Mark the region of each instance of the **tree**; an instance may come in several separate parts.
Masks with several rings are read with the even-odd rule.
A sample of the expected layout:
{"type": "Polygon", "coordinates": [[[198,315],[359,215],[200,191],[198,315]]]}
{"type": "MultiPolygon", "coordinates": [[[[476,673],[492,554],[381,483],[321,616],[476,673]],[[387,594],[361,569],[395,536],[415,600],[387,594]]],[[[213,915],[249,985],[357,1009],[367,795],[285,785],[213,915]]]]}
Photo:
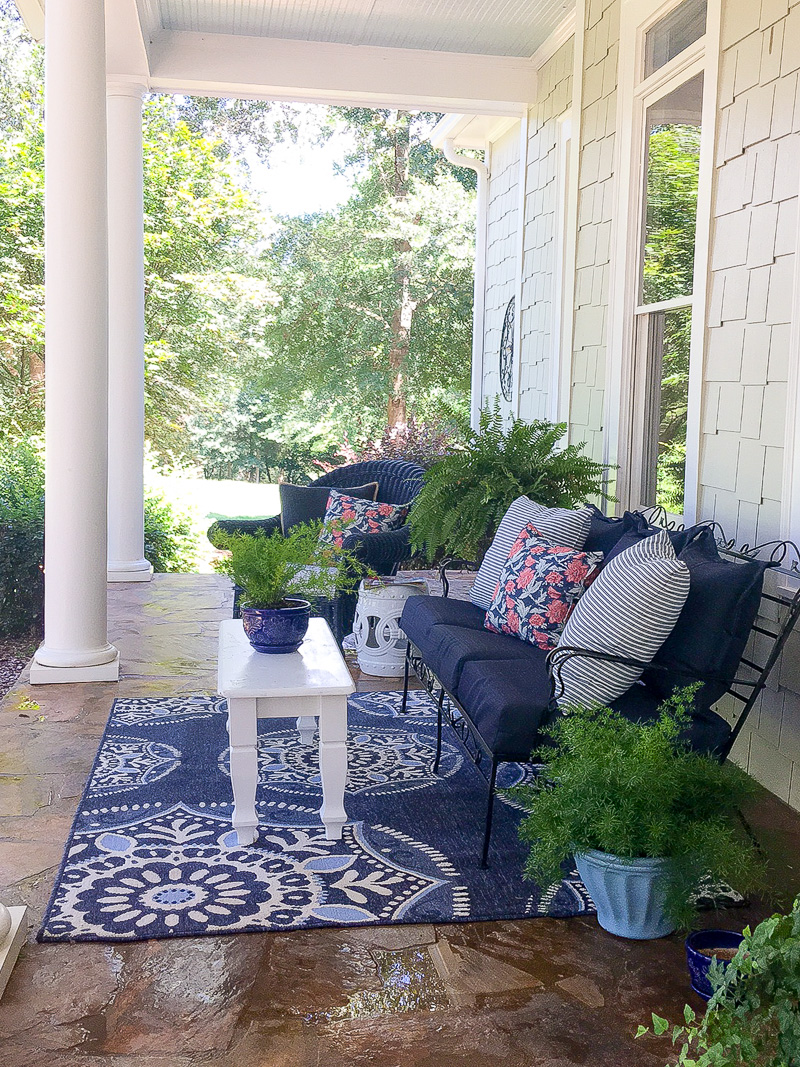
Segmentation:
{"type": "MultiPolygon", "coordinates": [[[[263,334],[273,297],[258,255],[266,227],[242,166],[221,140],[198,134],[183,120],[181,106],[169,98],[150,98],[144,108],[145,169],[146,375],[146,434],[156,455],[166,462],[190,456],[193,445],[188,430],[188,419],[212,399],[232,376],[243,374],[263,357],[263,334]]],[[[0,347],[0,400],[3,410],[0,435],[16,440],[43,431],[44,314],[42,49],[29,38],[10,0],[0,0],[0,347]]]]}
{"type": "Polygon", "coordinates": [[[458,401],[468,393],[471,339],[474,202],[469,178],[463,183],[461,171],[436,158],[423,135],[430,126],[430,116],[412,116],[409,112],[336,109],[330,123],[347,122],[356,135],[356,147],[344,166],[366,168],[349,201],[340,210],[286,221],[269,254],[280,302],[265,335],[272,356],[261,380],[266,391],[289,400],[311,390],[347,430],[359,421],[364,432],[380,432],[384,424],[403,425],[410,409],[423,418],[440,400],[458,401]]]}

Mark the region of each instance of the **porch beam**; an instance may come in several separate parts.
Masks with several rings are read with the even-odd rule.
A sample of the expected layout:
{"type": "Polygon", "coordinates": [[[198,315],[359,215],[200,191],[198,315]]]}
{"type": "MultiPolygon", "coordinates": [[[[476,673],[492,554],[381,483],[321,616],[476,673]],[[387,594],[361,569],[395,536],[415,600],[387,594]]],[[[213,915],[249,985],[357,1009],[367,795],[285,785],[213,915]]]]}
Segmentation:
{"type": "Polygon", "coordinates": [[[500,115],[521,115],[535,96],[536,71],[529,59],[512,57],[336,44],[182,31],[162,31],[149,46],[150,82],[153,92],[179,93],[377,107],[394,107],[500,115]]]}
{"type": "Polygon", "coordinates": [[[103,0],[61,0],[46,5],[45,104],[45,302],[47,363],[46,392],[45,635],[31,668],[31,683],[114,680],[118,678],[118,652],[107,640],[106,546],[108,374],[106,132],[105,26],[103,0]]]}
{"type": "Polygon", "coordinates": [[[108,582],[149,581],[154,571],[144,555],[144,490],[143,467],[144,441],[144,266],[142,100],[147,87],[143,82],[124,80],[107,85],[108,160],[109,331],[109,381],[108,582]]]}

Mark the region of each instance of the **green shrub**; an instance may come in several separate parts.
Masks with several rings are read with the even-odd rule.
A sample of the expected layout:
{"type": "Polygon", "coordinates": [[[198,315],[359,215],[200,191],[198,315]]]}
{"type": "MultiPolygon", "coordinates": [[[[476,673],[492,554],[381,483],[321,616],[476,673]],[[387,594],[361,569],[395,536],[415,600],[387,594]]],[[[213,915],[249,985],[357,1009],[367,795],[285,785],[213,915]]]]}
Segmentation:
{"type": "Polygon", "coordinates": [[[15,635],[41,628],[43,612],[43,575],[42,571],[44,528],[44,473],[42,461],[34,447],[26,443],[0,446],[0,635],[15,635]]]}
{"type": "Polygon", "coordinates": [[[520,835],[530,848],[525,874],[546,886],[560,879],[561,863],[573,854],[596,850],[628,858],[667,858],[671,861],[666,881],[666,913],[680,925],[687,925],[694,913],[691,897],[706,876],[726,882],[745,893],[761,884],[764,870],[752,843],[739,829],[735,816],[741,804],[755,792],[755,783],[738,767],[692,751],[678,739],[688,723],[695,686],[676,692],[661,707],[659,717],[652,723],[632,723],[613,709],[576,707],[545,731],[555,747],[544,748],[536,755],[546,764],[534,783],[512,791],[529,813],[520,826],[520,835]]]}
{"type": "MultiPolygon", "coordinates": [[[[684,1009],[684,1025],[676,1025],[672,1032],[673,1044],[682,1043],[678,1064],[695,1067],[800,1067],[800,900],[798,896],[789,915],[776,914],[762,922],[753,930],[745,928],[743,942],[727,968],[715,961],[710,968],[709,975],[714,993],[701,1021],[689,1004],[684,1009]]],[[[653,1014],[653,1031],[663,1035],[670,1028],[667,1020],[653,1014]]],[[[637,1038],[647,1033],[647,1028],[639,1027],[637,1038]]]]}
{"type": "Polygon", "coordinates": [[[528,423],[512,418],[509,428],[505,428],[499,405],[495,404],[494,411],[482,411],[478,430],[467,429],[465,444],[431,466],[409,516],[414,549],[432,558],[441,550],[453,555],[475,559],[485,552],[507,508],[517,497],[524,495],[545,506],[571,508],[593,497],[603,497],[604,466],[583,454],[583,445],[570,445],[560,450],[557,445],[566,433],[566,425],[539,421],[528,423]]]}
{"type": "Polygon", "coordinates": [[[192,572],[195,568],[195,555],[197,547],[197,536],[193,530],[191,520],[185,515],[175,512],[169,501],[160,492],[146,491],[144,503],[144,536],[145,558],[150,561],[156,573],[173,572],[192,572]]]}
{"type": "MultiPolygon", "coordinates": [[[[44,538],[44,466],[41,456],[31,444],[21,443],[0,445],[0,635],[15,635],[41,629],[44,597],[43,566],[44,538]]],[[[188,518],[175,513],[163,496],[150,492],[145,497],[145,555],[157,572],[193,570],[196,541],[188,518]]]]}

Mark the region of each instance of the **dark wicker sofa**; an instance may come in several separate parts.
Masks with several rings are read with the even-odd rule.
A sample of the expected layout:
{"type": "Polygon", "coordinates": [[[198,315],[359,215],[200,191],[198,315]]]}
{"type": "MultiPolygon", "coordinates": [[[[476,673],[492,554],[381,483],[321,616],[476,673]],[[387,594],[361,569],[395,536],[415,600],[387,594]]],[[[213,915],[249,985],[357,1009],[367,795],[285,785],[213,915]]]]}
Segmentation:
{"type": "MultiPolygon", "coordinates": [[[[675,629],[649,666],[616,657],[616,661],[645,668],[641,679],[611,705],[634,723],[653,721],[664,698],[675,689],[700,680],[692,718],[685,739],[693,749],[726,758],[800,614],[800,594],[763,591],[765,569],[776,566],[789,550],[785,542],[770,544],[767,559],[756,559],[759,549],[735,550],[730,543],[721,544],[713,523],[669,532],[678,554],[693,543],[703,545],[712,561],[707,574],[699,574],[675,629]],[[731,722],[713,708],[726,692],[743,705],[738,718],[731,722]],[[777,604],[776,621],[769,625],[758,617],[762,598],[777,604]],[[756,634],[762,662],[750,657],[756,634]]],[[[486,865],[490,838],[493,800],[498,765],[504,762],[529,762],[532,750],[543,743],[542,730],[557,716],[561,666],[572,657],[615,659],[602,653],[560,646],[548,653],[515,637],[484,629],[485,610],[471,602],[449,599],[444,578],[445,597],[414,597],[406,603],[400,624],[408,639],[406,671],[414,670],[432,695],[438,697],[439,737],[435,767],[438,771],[443,719],[449,722],[489,781],[489,801],[486,816],[482,861],[486,865]]],[[[585,548],[604,551],[623,529],[601,516],[594,524],[585,548]]]]}
{"type": "MultiPolygon", "coordinates": [[[[371,482],[378,482],[376,501],[393,504],[412,503],[422,488],[424,473],[423,467],[408,462],[396,460],[376,460],[343,466],[310,483],[314,486],[345,490],[371,482]]],[[[344,539],[343,547],[351,551],[360,563],[380,575],[394,575],[399,565],[411,556],[410,533],[408,527],[404,526],[396,531],[367,534],[355,534],[344,539]]],[[[334,603],[319,599],[315,606],[317,612],[327,618],[339,642],[352,630],[357,594],[353,593],[338,597],[334,603]]],[[[219,533],[254,533],[261,531],[270,534],[281,529],[281,515],[258,519],[239,519],[219,520],[210,527],[207,535],[212,544],[219,548],[219,533]]]]}

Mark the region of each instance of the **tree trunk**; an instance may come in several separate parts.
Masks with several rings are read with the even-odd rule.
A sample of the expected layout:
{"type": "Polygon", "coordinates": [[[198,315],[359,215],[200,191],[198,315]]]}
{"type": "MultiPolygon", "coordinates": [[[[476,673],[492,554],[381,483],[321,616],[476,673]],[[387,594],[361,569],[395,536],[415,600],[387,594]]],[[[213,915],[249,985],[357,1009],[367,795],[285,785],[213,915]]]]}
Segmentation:
{"type": "MultiPolygon", "coordinates": [[[[407,423],[406,368],[410,345],[411,326],[416,303],[411,297],[410,287],[411,245],[407,240],[399,238],[394,241],[395,253],[395,268],[396,304],[392,319],[391,345],[388,357],[392,377],[391,390],[387,408],[387,420],[389,428],[404,427],[407,423]]],[[[393,199],[398,206],[407,198],[409,189],[409,149],[411,116],[409,112],[398,111],[394,127],[394,167],[392,186],[393,199]]]]}

